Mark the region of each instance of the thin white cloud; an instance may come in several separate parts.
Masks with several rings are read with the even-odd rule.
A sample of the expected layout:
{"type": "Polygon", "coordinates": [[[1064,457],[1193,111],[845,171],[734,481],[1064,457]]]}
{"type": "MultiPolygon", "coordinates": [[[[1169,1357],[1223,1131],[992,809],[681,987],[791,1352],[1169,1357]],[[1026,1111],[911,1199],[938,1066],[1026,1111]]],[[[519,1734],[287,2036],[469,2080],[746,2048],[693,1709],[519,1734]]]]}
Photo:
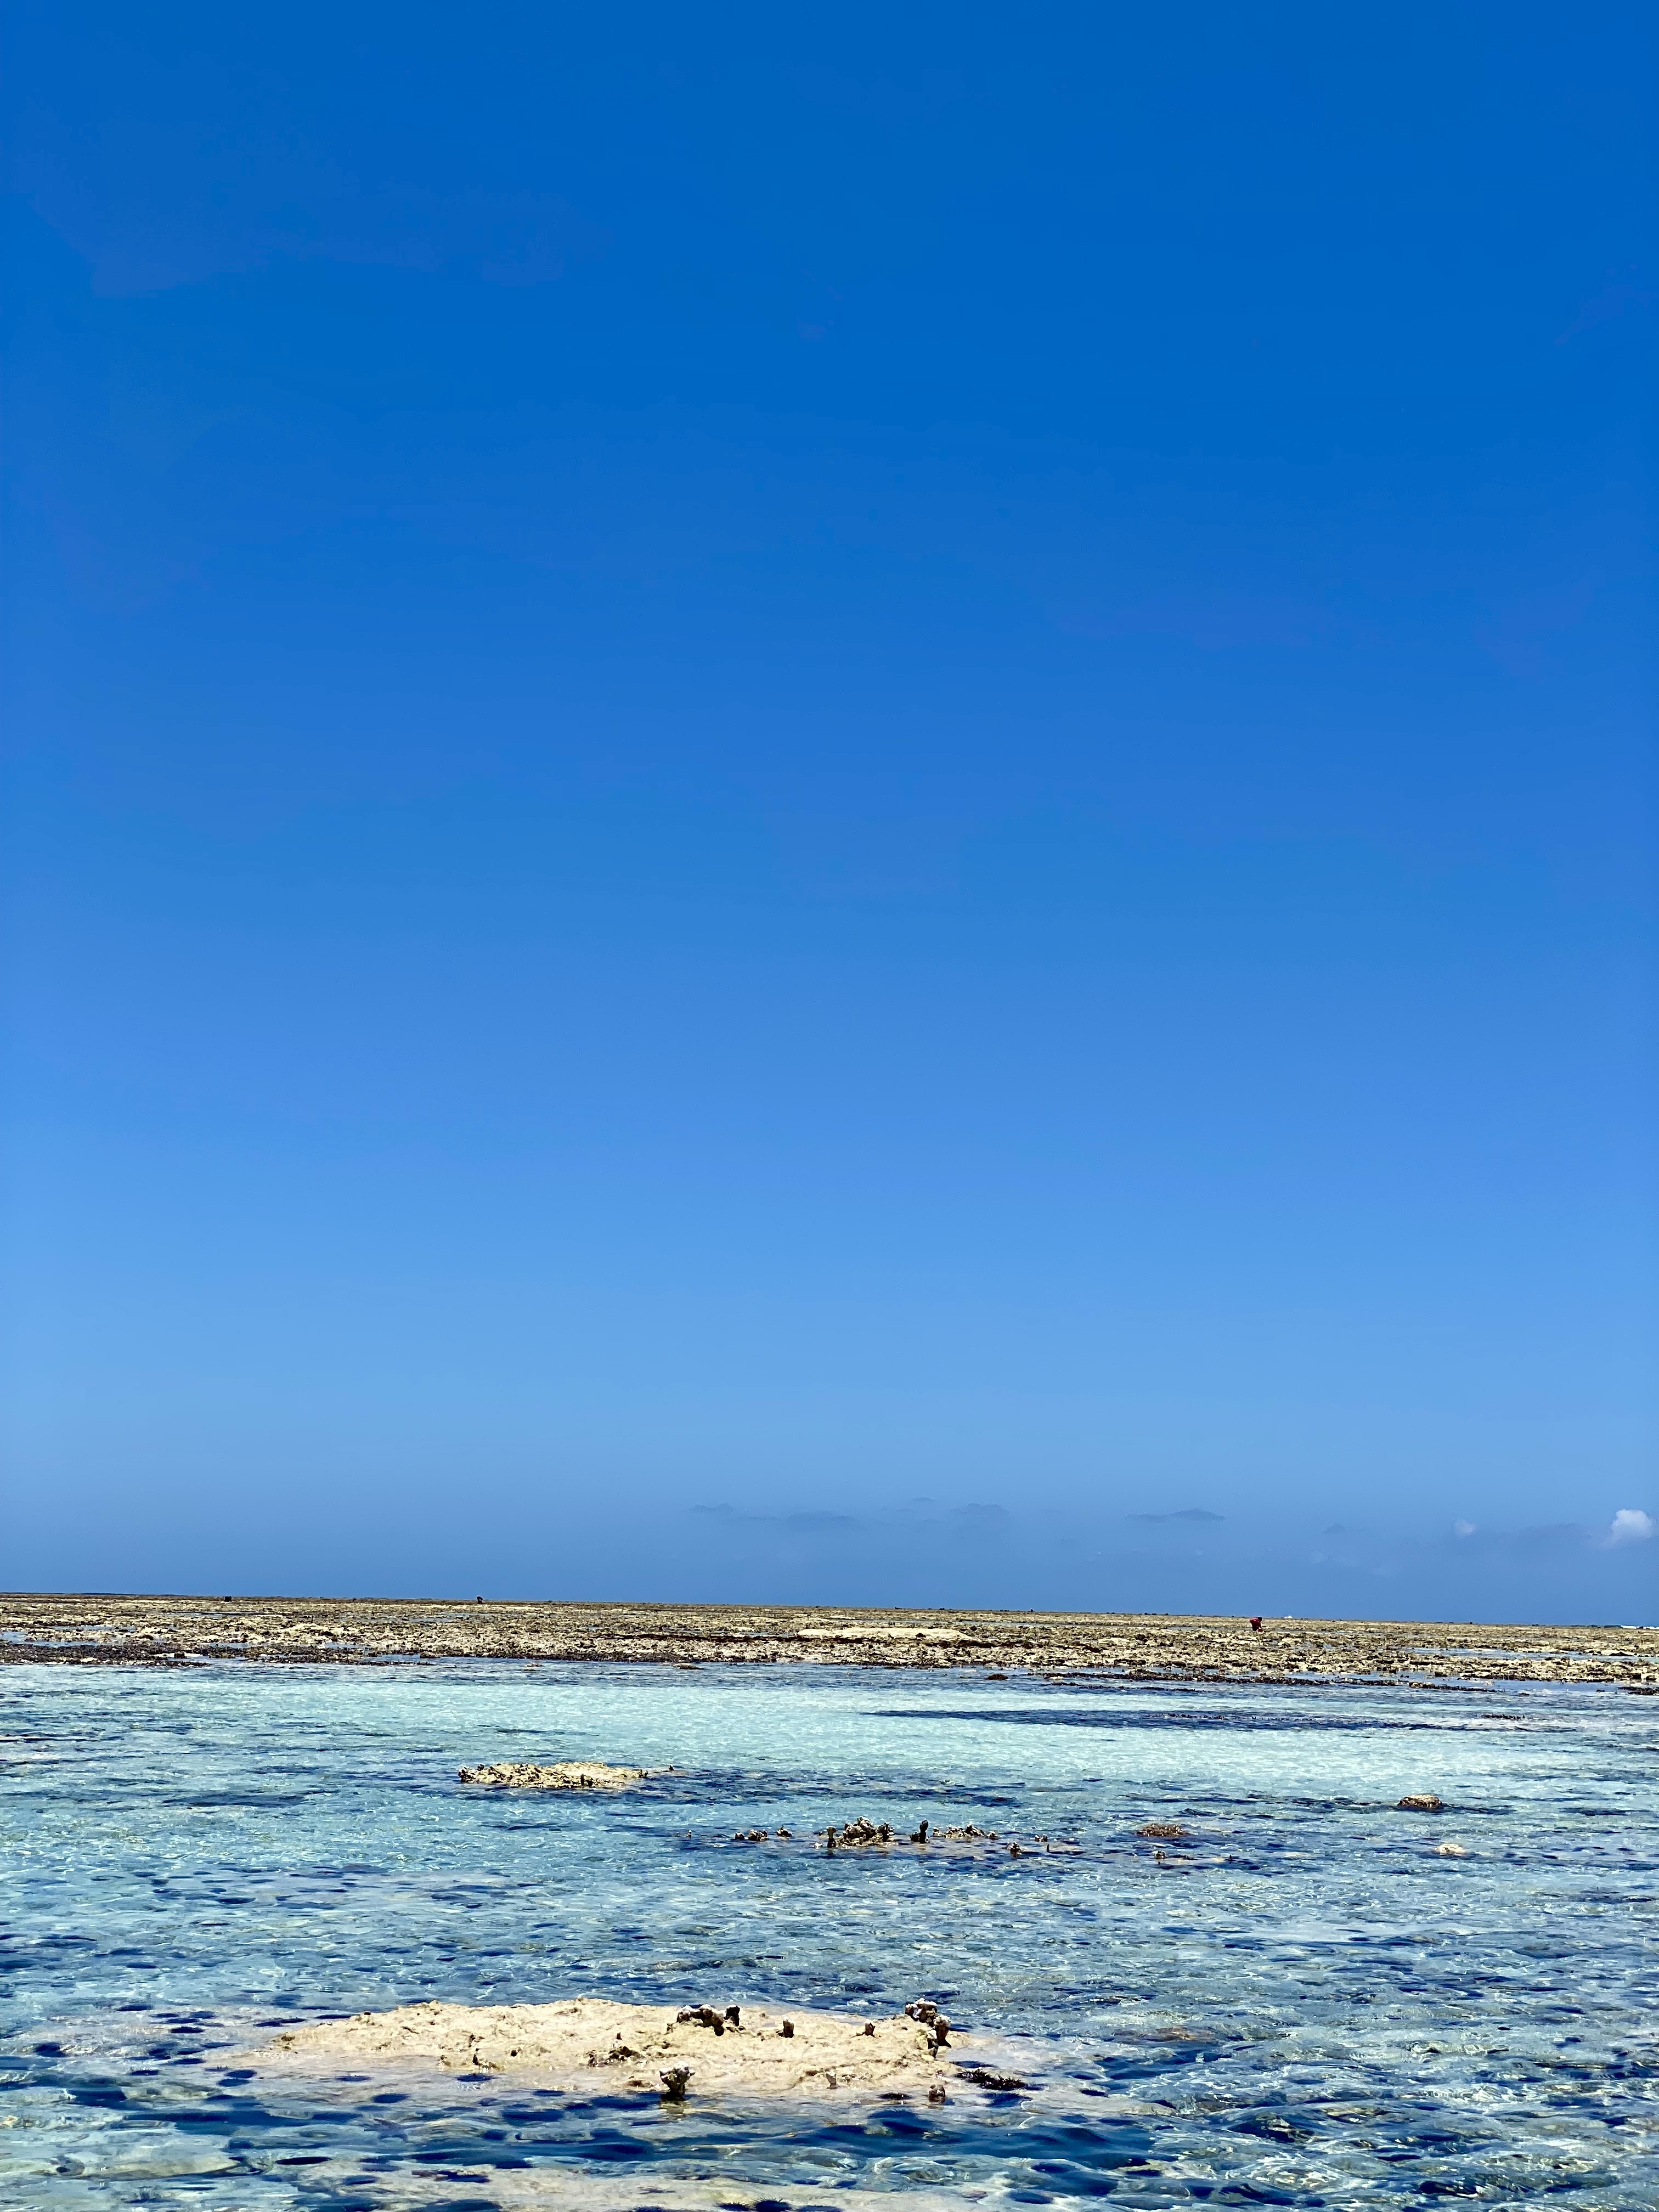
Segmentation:
{"type": "Polygon", "coordinates": [[[1644,1510],[1623,1507],[1615,1512],[1603,1541],[1609,1547],[1650,1540],[1659,1533],[1659,1522],[1644,1510]]]}

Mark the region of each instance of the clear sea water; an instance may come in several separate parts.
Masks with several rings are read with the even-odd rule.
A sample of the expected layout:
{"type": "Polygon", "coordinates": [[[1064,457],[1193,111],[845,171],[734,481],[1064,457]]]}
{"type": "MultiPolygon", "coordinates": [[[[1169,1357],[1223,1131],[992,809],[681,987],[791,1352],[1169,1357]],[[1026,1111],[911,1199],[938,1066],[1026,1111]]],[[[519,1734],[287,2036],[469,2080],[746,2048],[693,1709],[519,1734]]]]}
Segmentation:
{"type": "Polygon", "coordinates": [[[852,2208],[884,2202],[1378,2206],[1437,2203],[1659,2209],[1659,1701],[1583,1689],[1099,1688],[969,1674],[792,1668],[538,1668],[473,1662],[376,1669],[8,1668],[3,1690],[4,2011],[0,2052],[0,2204],[16,2209],[197,2206],[207,2212],[514,2212],[533,2206],[852,2208]],[[586,1993],[656,2003],[761,2002],[884,2013],[927,1993],[962,2025],[1029,2039],[1033,2094],[965,2089],[945,2106],[800,2112],[547,2094],[498,2078],[398,2083],[359,2074],[273,2087],[244,2057],[279,2024],[422,1999],[504,2002],[586,1993]],[[460,1786],[462,1762],[568,1755],[682,1768],[628,1796],[507,1796],[460,1786]],[[1078,1851],[825,1854],[811,1832],[858,1815],[1076,1841],[1078,1851]],[[1179,1820],[1190,1833],[1160,1848],[1134,1833],[1148,1820],[1179,1820]],[[738,1844],[733,1832],[782,1824],[795,1842],[738,1844]],[[1421,1790],[1445,1800],[1439,1816],[1392,1809],[1421,1790]]]}

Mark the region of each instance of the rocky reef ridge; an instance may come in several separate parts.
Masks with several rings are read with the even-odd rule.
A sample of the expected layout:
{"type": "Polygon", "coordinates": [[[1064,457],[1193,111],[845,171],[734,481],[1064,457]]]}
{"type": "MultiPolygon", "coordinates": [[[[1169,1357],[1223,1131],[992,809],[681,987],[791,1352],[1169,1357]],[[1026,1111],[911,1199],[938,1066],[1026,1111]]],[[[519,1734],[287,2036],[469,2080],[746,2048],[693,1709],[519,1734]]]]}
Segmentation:
{"type": "Polygon", "coordinates": [[[1659,1628],[1299,1620],[1268,1620],[1172,1615],[418,1600],[329,1600],[12,1594],[0,1598],[0,1662],[176,1666],[212,1662],[375,1665],[473,1658],[537,1663],[644,1663],[688,1669],[703,1664],[834,1664],[885,1668],[968,1668],[998,1675],[1126,1681],[1278,1683],[1326,1680],[1452,1685],[1497,1680],[1616,1683],[1638,1694],[1659,1695],[1659,1628]]]}

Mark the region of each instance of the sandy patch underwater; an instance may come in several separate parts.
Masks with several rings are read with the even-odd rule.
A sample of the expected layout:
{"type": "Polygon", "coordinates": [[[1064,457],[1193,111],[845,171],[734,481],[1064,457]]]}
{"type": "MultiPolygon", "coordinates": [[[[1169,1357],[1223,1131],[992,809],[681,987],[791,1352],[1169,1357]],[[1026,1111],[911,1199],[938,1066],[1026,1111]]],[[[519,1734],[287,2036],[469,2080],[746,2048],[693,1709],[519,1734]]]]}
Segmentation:
{"type": "Polygon", "coordinates": [[[1659,1709],[1613,1690],[1512,1684],[1455,1689],[1065,1687],[958,1671],[541,1667],[470,1662],[400,1668],[11,1669],[4,1681],[5,2053],[0,2100],[0,2200],[33,2206],[349,2207],[854,2203],[865,2196],[1393,2205],[1455,2194],[1483,2202],[1659,2209],[1655,1945],[1659,1914],[1659,1709]],[[963,2031],[1022,2038],[1042,2059],[1031,2094],[961,2084],[948,2101],[780,2113],[751,2100],[522,2090],[499,2078],[393,2081],[358,2064],[285,2088],[239,2055],[305,2021],[425,2001],[496,2007],[580,1998],[890,2015],[918,1995],[942,2002],[963,2031]],[[461,1765],[567,1758],[675,1769],[621,1793],[469,1790],[461,1765]],[[997,1845],[824,1852],[817,1832],[863,1814],[911,1833],[921,1819],[996,1831],[997,1845]],[[1441,1814],[1395,1811],[1414,1791],[1438,1793],[1441,1814]]]}

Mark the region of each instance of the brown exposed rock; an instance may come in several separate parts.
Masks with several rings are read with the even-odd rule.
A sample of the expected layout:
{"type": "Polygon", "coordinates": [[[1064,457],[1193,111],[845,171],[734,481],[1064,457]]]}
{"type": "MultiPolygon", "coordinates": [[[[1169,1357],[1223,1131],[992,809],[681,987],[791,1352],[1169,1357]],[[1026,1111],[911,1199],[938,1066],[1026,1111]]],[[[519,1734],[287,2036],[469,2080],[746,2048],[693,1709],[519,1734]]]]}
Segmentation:
{"type": "Polygon", "coordinates": [[[993,1674],[1065,1675],[1077,1684],[1199,1680],[1215,1685],[1320,1680],[1455,1687],[1490,1680],[1611,1682],[1638,1692],[1659,1690],[1659,1629],[1311,1620],[1268,1622],[1257,1632],[1237,1618],[1125,1614],[397,1600],[329,1600],[13,1593],[0,1598],[0,1662],[176,1666],[209,1661],[373,1665],[477,1656],[520,1662],[656,1663],[666,1668],[708,1664],[814,1662],[894,1668],[956,1666],[993,1674]]]}

